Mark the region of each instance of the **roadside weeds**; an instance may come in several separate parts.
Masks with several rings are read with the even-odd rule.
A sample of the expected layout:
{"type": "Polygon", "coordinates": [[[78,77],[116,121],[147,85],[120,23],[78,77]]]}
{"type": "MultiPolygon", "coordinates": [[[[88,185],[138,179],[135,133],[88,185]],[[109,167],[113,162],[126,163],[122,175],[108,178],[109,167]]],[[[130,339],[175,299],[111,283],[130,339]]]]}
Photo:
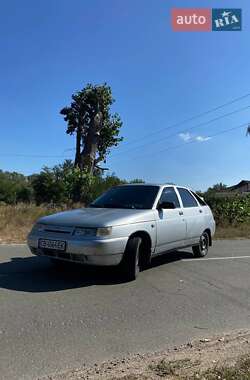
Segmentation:
{"type": "Polygon", "coordinates": [[[41,217],[49,214],[57,212],[62,210],[62,208],[52,208],[50,207],[21,204],[14,205],[6,205],[4,206],[0,205],[0,244],[13,243],[25,243],[27,236],[36,220],[41,217]]]}
{"type": "Polygon", "coordinates": [[[250,239],[250,223],[243,223],[236,226],[217,226],[216,231],[216,233],[214,239],[250,239]]]}
{"type": "Polygon", "coordinates": [[[64,373],[42,378],[41,380],[78,380],[82,379],[91,380],[158,380],[162,379],[175,380],[250,380],[250,331],[241,331],[210,339],[205,338],[198,341],[190,342],[179,347],[175,347],[164,352],[157,353],[141,354],[115,359],[88,367],[83,365],[82,368],[64,373]]]}

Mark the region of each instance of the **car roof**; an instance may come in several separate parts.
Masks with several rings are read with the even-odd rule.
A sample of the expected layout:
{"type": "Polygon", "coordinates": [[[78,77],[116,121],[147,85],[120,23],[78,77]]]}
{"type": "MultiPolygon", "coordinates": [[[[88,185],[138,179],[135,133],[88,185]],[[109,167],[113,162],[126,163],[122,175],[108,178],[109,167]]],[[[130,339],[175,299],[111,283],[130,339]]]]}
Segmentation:
{"type": "Polygon", "coordinates": [[[184,186],[171,183],[161,183],[163,184],[155,183],[128,183],[130,184],[126,184],[118,185],[119,186],[156,186],[160,188],[167,187],[179,187],[189,189],[188,187],[184,186]]]}

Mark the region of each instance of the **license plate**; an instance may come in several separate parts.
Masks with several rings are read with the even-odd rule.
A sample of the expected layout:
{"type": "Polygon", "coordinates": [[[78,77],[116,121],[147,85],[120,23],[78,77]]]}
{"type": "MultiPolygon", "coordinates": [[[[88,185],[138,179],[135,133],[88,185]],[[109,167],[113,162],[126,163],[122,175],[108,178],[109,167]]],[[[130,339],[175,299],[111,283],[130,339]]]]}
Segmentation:
{"type": "Polygon", "coordinates": [[[39,245],[38,243],[39,248],[44,249],[49,249],[56,250],[65,251],[66,247],[66,242],[64,241],[55,240],[45,239],[39,239],[39,245]]]}

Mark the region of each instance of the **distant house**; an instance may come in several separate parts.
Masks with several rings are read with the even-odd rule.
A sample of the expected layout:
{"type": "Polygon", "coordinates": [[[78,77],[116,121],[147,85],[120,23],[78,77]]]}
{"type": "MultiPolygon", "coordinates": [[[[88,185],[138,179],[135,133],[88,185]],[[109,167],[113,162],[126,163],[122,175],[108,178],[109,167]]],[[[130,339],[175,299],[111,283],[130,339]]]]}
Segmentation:
{"type": "Polygon", "coordinates": [[[246,180],[242,180],[237,184],[233,186],[229,187],[228,186],[226,190],[227,192],[229,191],[231,192],[243,194],[244,193],[250,193],[250,181],[246,180]]]}

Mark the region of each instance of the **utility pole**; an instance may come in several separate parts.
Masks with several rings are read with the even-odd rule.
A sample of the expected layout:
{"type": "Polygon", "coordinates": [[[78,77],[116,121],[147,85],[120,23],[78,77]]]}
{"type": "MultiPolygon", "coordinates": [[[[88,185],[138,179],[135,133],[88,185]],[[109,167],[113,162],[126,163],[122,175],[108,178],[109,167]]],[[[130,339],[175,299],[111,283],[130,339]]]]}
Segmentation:
{"type": "Polygon", "coordinates": [[[247,128],[246,136],[250,135],[250,123],[247,128]]]}

